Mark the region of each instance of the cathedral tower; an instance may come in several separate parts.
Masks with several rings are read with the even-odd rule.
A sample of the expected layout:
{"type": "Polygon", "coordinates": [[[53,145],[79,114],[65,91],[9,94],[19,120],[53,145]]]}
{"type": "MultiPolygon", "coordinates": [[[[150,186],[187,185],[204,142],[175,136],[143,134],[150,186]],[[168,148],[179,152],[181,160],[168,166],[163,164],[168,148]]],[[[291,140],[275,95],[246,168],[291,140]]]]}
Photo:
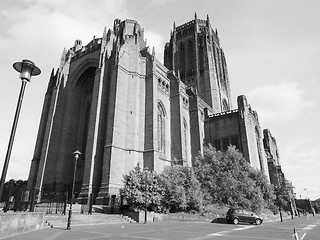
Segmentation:
{"type": "Polygon", "coordinates": [[[232,108],[231,104],[230,87],[226,61],[224,53],[220,46],[220,42],[217,30],[213,31],[208,15],[206,20],[198,19],[196,13],[194,20],[177,27],[173,25],[170,41],[166,44],[164,52],[164,64],[169,70],[173,70],[177,74],[179,74],[181,79],[187,86],[192,87],[199,97],[203,99],[213,110],[216,113],[227,111],[232,108]]]}

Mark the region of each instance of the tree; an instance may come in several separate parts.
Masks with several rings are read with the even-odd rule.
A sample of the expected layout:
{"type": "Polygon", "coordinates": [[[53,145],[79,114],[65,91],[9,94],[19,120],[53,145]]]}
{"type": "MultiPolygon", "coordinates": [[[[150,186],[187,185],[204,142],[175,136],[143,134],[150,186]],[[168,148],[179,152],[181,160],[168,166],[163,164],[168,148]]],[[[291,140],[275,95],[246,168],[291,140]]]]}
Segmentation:
{"type": "Polygon", "coordinates": [[[131,207],[138,210],[153,210],[157,212],[173,212],[182,211],[199,210],[202,206],[203,195],[201,190],[199,181],[194,176],[192,168],[181,166],[167,166],[160,175],[159,175],[154,172],[146,171],[141,171],[139,164],[127,175],[124,176],[124,186],[122,190],[122,195],[124,196],[131,207]]]}
{"type": "Polygon", "coordinates": [[[218,175],[220,170],[219,166],[219,162],[221,158],[222,153],[220,151],[216,151],[211,145],[204,148],[204,154],[202,155],[199,154],[196,158],[193,167],[194,173],[201,184],[201,188],[204,194],[204,200],[207,202],[219,202],[219,191],[217,181],[218,175]]]}
{"type": "Polygon", "coordinates": [[[198,210],[201,208],[202,204],[203,195],[201,190],[199,181],[194,176],[192,168],[184,166],[177,165],[175,166],[166,167],[160,175],[161,183],[164,193],[162,201],[162,205],[163,209],[173,212],[189,210],[198,210]]]}
{"type": "Polygon", "coordinates": [[[282,209],[288,207],[290,203],[291,199],[290,197],[292,186],[284,177],[280,182],[278,186],[277,184],[274,191],[276,196],[275,203],[278,207],[282,209]]]}
{"type": "Polygon", "coordinates": [[[257,188],[260,189],[264,202],[264,206],[269,208],[273,208],[274,206],[274,201],[276,197],[274,193],[274,186],[269,183],[267,178],[264,173],[255,169],[251,168],[250,172],[249,173],[249,177],[254,181],[257,188]]]}
{"type": "Polygon", "coordinates": [[[155,172],[151,171],[142,171],[138,164],[132,171],[130,171],[128,175],[124,175],[124,186],[122,190],[122,194],[126,199],[131,207],[138,210],[156,210],[159,205],[160,207],[162,196],[163,191],[160,184],[158,183],[159,177],[155,172]]]}
{"type": "Polygon", "coordinates": [[[17,180],[11,179],[5,183],[2,197],[2,201],[6,203],[5,204],[4,210],[6,211],[10,209],[8,208],[12,208],[15,211],[20,210],[24,208],[23,203],[23,195],[26,189],[27,185],[27,181],[25,180],[17,180]]]}
{"type": "MultiPolygon", "coordinates": [[[[274,207],[274,201],[276,197],[273,192],[273,187],[269,183],[265,175],[260,171],[251,167],[248,162],[238,150],[230,146],[226,152],[217,151],[210,146],[204,148],[204,154],[197,157],[192,168],[185,166],[178,165],[165,167],[161,174],[157,174],[153,172],[142,171],[138,165],[124,177],[124,186],[122,193],[132,207],[139,210],[147,209],[159,212],[198,211],[205,205],[210,204],[223,204],[235,207],[241,207],[250,209],[254,211],[259,211],[265,207],[274,207]]],[[[278,195],[276,201],[278,205],[284,205],[288,202],[285,193],[282,197],[283,189],[278,188],[275,190],[278,195]]]]}
{"type": "Polygon", "coordinates": [[[290,196],[291,194],[292,184],[283,177],[280,181],[278,185],[275,186],[274,192],[276,197],[275,201],[275,205],[279,208],[280,214],[280,218],[282,223],[282,215],[281,210],[284,209],[289,208],[291,200],[290,196]]]}
{"type": "Polygon", "coordinates": [[[203,190],[208,193],[205,197],[206,200],[212,203],[225,204],[232,206],[237,206],[245,208],[249,208],[255,211],[258,211],[264,207],[268,202],[272,202],[274,197],[272,193],[272,188],[262,173],[252,168],[240,152],[231,145],[226,152],[216,151],[212,146],[208,146],[204,150],[203,156],[199,155],[196,159],[194,166],[194,171],[200,183],[203,190]]]}

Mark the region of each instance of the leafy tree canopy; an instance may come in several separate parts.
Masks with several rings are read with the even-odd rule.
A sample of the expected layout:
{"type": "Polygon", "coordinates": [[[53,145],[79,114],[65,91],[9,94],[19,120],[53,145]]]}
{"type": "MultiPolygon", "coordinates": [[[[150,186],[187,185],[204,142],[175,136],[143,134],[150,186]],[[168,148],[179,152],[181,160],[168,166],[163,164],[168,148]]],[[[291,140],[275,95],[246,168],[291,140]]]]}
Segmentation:
{"type": "Polygon", "coordinates": [[[139,164],[127,175],[124,176],[124,186],[122,190],[122,194],[127,200],[130,206],[138,210],[148,209],[149,210],[153,210],[159,212],[172,212],[190,210],[199,210],[202,205],[202,193],[200,188],[200,184],[194,175],[191,168],[180,166],[174,166],[166,167],[162,173],[158,174],[154,172],[146,171],[141,171],[139,164]]]}
{"type": "Polygon", "coordinates": [[[280,182],[279,185],[275,186],[275,191],[274,191],[276,196],[275,203],[279,208],[286,208],[290,203],[291,199],[290,197],[292,188],[293,188],[291,183],[286,179],[283,177],[280,182]]]}
{"type": "Polygon", "coordinates": [[[130,206],[135,209],[141,210],[145,209],[152,210],[159,212],[196,211],[200,211],[204,206],[212,204],[222,204],[237,207],[241,207],[250,209],[254,211],[259,211],[265,207],[272,209],[277,209],[274,204],[280,207],[287,206],[290,201],[290,184],[286,180],[274,189],[262,172],[252,168],[240,152],[234,147],[230,146],[226,152],[217,151],[210,146],[204,148],[204,153],[195,159],[193,167],[182,166],[178,165],[166,167],[160,174],[150,171],[142,171],[138,165],[124,177],[124,186],[122,190],[122,194],[127,200],[130,206]]]}
{"type": "Polygon", "coordinates": [[[122,194],[127,200],[130,206],[131,206],[135,209],[140,209],[138,210],[146,209],[150,209],[154,210],[159,206],[162,198],[163,190],[161,186],[158,181],[159,181],[159,176],[155,172],[149,171],[142,171],[138,164],[133,170],[129,172],[129,174],[124,176],[124,186],[122,190],[122,194]]]}
{"type": "Polygon", "coordinates": [[[268,182],[263,173],[252,168],[239,151],[233,147],[230,146],[226,152],[220,152],[209,146],[204,149],[204,154],[197,157],[194,167],[194,171],[197,176],[203,190],[208,193],[206,195],[206,200],[212,203],[226,204],[232,206],[237,206],[247,208],[254,210],[259,210],[266,205],[271,204],[274,198],[272,186],[268,182]]]}

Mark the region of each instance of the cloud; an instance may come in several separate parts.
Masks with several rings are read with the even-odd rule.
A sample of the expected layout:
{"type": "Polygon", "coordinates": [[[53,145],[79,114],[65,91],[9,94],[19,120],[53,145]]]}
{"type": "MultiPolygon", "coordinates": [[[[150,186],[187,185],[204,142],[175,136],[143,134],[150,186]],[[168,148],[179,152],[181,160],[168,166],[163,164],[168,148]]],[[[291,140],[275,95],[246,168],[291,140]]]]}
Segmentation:
{"type": "Polygon", "coordinates": [[[257,109],[259,115],[259,119],[265,122],[269,122],[290,121],[296,119],[302,112],[311,107],[315,106],[315,102],[309,101],[305,99],[305,95],[304,90],[300,88],[298,84],[294,82],[282,82],[278,84],[269,85],[258,87],[252,90],[247,94],[249,101],[252,105],[254,109],[257,109]]]}
{"type": "Polygon", "coordinates": [[[11,27],[17,23],[22,21],[23,19],[19,13],[23,12],[24,9],[28,9],[30,7],[28,2],[26,1],[20,0],[14,1],[6,0],[2,0],[0,3],[0,20],[1,18],[0,24],[0,28],[1,36],[2,38],[7,37],[8,37],[7,31],[11,29],[11,27]]]}
{"type": "Polygon", "coordinates": [[[177,0],[151,0],[150,3],[156,5],[161,5],[174,2],[177,0]]]}
{"type": "Polygon", "coordinates": [[[92,5],[92,1],[86,0],[69,1],[59,0],[26,0],[21,3],[18,1],[19,4],[10,4],[6,4],[6,0],[0,5],[4,7],[0,11],[0,15],[4,21],[11,24],[9,28],[1,28],[1,32],[9,31],[13,32],[15,31],[10,28],[15,25],[28,25],[29,27],[24,29],[23,33],[33,29],[37,30],[41,30],[43,26],[45,26],[50,29],[53,25],[55,28],[51,29],[54,33],[59,34],[59,29],[65,29],[72,31],[69,24],[84,25],[93,25],[106,23],[106,20],[111,21],[116,18],[120,18],[128,15],[128,10],[126,9],[125,0],[107,0],[109,1],[98,0],[92,5]],[[50,21],[55,19],[56,23],[52,25],[50,21]]]}
{"type": "Polygon", "coordinates": [[[318,149],[314,149],[307,146],[307,140],[304,144],[300,139],[300,141],[286,146],[282,151],[281,149],[281,158],[286,159],[287,163],[290,164],[299,164],[303,163],[307,165],[307,166],[314,165],[314,163],[319,164],[319,168],[320,166],[320,153],[318,149]],[[317,160],[318,158],[318,161],[314,161],[317,160]]]}
{"type": "Polygon", "coordinates": [[[147,46],[149,46],[151,52],[153,47],[155,48],[155,52],[157,59],[161,62],[163,62],[163,52],[165,41],[163,36],[155,32],[146,30],[145,33],[145,37],[147,40],[147,46]]]}
{"type": "Polygon", "coordinates": [[[292,144],[288,145],[281,150],[281,161],[282,169],[286,176],[286,178],[292,181],[295,188],[294,190],[298,196],[302,194],[302,199],[307,197],[313,199],[319,198],[320,188],[319,184],[320,178],[318,171],[320,168],[320,153],[319,149],[315,149],[309,146],[308,141],[299,141],[292,144]],[[304,188],[308,188],[308,192],[304,191],[304,188]]]}
{"type": "Polygon", "coordinates": [[[112,29],[113,19],[125,16],[128,12],[125,6],[125,0],[110,0],[106,1],[98,0],[93,4],[88,0],[69,1],[57,0],[25,0],[23,5],[15,4],[0,4],[6,8],[0,10],[1,18],[3,15],[5,23],[8,23],[9,27],[0,27],[0,49],[1,53],[0,60],[0,64],[3,66],[10,62],[14,62],[24,56],[33,60],[42,67],[43,73],[49,75],[54,62],[57,67],[63,49],[72,47],[76,39],[81,39],[84,45],[90,42],[93,36],[101,37],[105,26],[112,29]],[[43,65],[49,65],[48,69],[43,65]]]}
{"type": "Polygon", "coordinates": [[[98,0],[94,2],[87,0],[68,1],[60,0],[20,0],[14,1],[0,0],[0,50],[1,54],[0,59],[0,69],[4,76],[10,76],[5,73],[4,68],[16,61],[27,58],[32,60],[41,67],[43,74],[49,76],[53,63],[57,66],[64,47],[68,48],[73,46],[75,39],[81,39],[84,45],[90,42],[94,35],[101,37],[103,32],[104,26],[111,29],[114,18],[121,18],[127,15],[129,11],[126,7],[125,0],[110,0],[106,1],[98,0]]]}
{"type": "Polygon", "coordinates": [[[99,0],[95,1],[93,5],[91,0],[86,0],[69,1],[61,0],[38,0],[38,6],[44,9],[48,12],[61,14],[82,22],[87,21],[91,23],[95,22],[104,18],[109,18],[116,15],[120,17],[127,13],[125,6],[125,0],[107,0],[109,1],[99,0]]]}
{"type": "MultiPolygon", "coordinates": [[[[129,13],[124,0],[98,0],[93,2],[88,0],[67,1],[61,0],[20,0],[14,1],[0,0],[0,71],[3,76],[0,81],[4,87],[0,89],[0,95],[5,101],[0,101],[0,108],[2,112],[2,120],[0,128],[0,155],[5,156],[14,111],[20,85],[18,74],[12,69],[12,64],[23,59],[31,59],[42,71],[40,76],[33,78],[27,87],[21,112],[10,164],[8,171],[8,178],[26,178],[33,153],[35,142],[45,91],[52,68],[58,68],[63,49],[72,47],[76,39],[81,39],[84,45],[88,44],[94,36],[102,37],[104,26],[112,29],[114,19],[128,17],[129,13]]],[[[0,168],[2,165],[2,160],[0,160],[0,168]]]]}

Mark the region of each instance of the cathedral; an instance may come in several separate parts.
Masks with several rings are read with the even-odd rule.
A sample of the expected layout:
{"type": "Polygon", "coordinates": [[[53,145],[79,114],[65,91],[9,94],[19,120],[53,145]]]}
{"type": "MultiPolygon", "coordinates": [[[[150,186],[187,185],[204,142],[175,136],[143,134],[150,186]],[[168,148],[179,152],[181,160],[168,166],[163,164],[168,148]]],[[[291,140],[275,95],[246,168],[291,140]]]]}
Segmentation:
{"type": "Polygon", "coordinates": [[[89,198],[96,204],[108,204],[109,199],[113,199],[119,196],[123,181],[123,176],[139,164],[141,168],[161,172],[164,167],[177,164],[191,166],[195,157],[203,152],[203,147],[210,144],[218,150],[225,151],[229,145],[233,145],[242,152],[251,166],[263,172],[273,184],[278,181],[281,170],[277,145],[269,130],[263,130],[260,125],[257,112],[252,109],[245,96],[237,96],[237,108],[232,107],[229,79],[225,54],[221,46],[217,30],[213,30],[208,15],[205,21],[195,15],[194,19],[179,26],[173,25],[169,41],[165,45],[163,62],[156,58],[154,49],[150,50],[144,38],[144,30],[137,21],[116,19],[111,30],[104,29],[102,38],[95,38],[85,46],[80,40],[76,40],[74,46],[63,52],[58,70],[51,73],[45,95],[35,148],[28,179],[28,189],[38,202],[51,194],[63,193],[72,185],[75,162],[74,150],[80,151],[81,155],[76,163],[75,188],[74,192],[78,202],[87,202],[89,198]]]}

